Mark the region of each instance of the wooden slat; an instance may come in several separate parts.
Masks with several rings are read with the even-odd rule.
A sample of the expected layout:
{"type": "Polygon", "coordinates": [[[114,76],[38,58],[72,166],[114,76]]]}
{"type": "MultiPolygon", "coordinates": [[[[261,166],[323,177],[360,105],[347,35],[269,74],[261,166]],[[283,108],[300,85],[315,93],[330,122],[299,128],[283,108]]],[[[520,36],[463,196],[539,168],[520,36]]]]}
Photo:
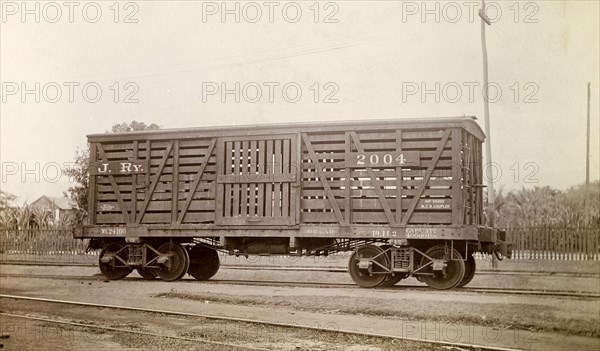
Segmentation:
{"type": "Polygon", "coordinates": [[[177,220],[177,223],[182,223],[185,217],[189,207],[193,199],[193,196],[197,189],[204,172],[208,159],[212,153],[214,149],[216,143],[216,139],[212,139],[208,151],[205,155],[203,164],[198,171],[194,182],[188,193],[188,196],[185,203],[181,209],[181,211],[177,220]]]}
{"type": "MultiPolygon", "coordinates": [[[[419,199],[416,211],[441,212],[451,212],[451,206],[450,204],[451,198],[438,198],[434,199],[419,199]],[[424,208],[421,206],[425,205],[427,200],[439,200],[443,201],[444,206],[449,206],[446,208],[424,208]]],[[[352,198],[353,211],[364,211],[368,210],[383,211],[383,208],[378,198],[352,198]]],[[[326,199],[302,199],[301,201],[303,210],[321,210],[329,207],[329,201],[326,199]]],[[[389,198],[387,202],[391,209],[395,210],[408,207],[412,201],[412,199],[404,198],[399,206],[397,199],[389,198]]],[[[345,203],[345,198],[335,199],[339,207],[345,203]]]]}
{"type": "MultiPolygon", "coordinates": [[[[396,189],[396,178],[394,173],[393,177],[377,180],[377,183],[373,183],[372,179],[353,177],[350,183],[352,187],[372,187],[377,184],[383,187],[396,189]]],[[[429,187],[434,188],[445,188],[450,189],[452,185],[452,180],[435,179],[429,181],[429,187]]],[[[327,180],[331,188],[344,188],[346,180],[343,178],[338,177],[333,180],[327,180]]],[[[404,180],[403,183],[404,187],[412,187],[421,185],[423,177],[419,179],[404,180]]],[[[303,180],[303,186],[306,188],[315,188],[322,187],[320,181],[313,181],[303,180]]],[[[326,177],[330,179],[332,178],[326,177]]]]}
{"type": "MultiPolygon", "coordinates": [[[[252,175],[252,176],[256,176],[257,170],[257,141],[253,139],[250,143],[250,151],[249,168],[248,173],[252,175]]],[[[255,183],[251,183],[249,191],[248,206],[249,206],[248,213],[251,217],[256,215],[256,189],[257,185],[255,183]]]]}
{"type": "Polygon", "coordinates": [[[263,174],[257,175],[253,174],[247,175],[228,175],[218,176],[217,181],[218,183],[231,184],[259,184],[270,183],[289,182],[294,181],[295,175],[291,173],[282,173],[278,174],[263,174]]]}
{"type": "MultiPolygon", "coordinates": [[[[137,211],[137,205],[138,201],[137,197],[138,185],[138,174],[132,174],[132,182],[133,183],[131,208],[130,216],[131,216],[129,223],[135,223],[136,219],[137,211]]],[[[134,139],[133,144],[133,152],[132,159],[139,159],[139,148],[138,141],[134,139]]]]}
{"type": "MultiPolygon", "coordinates": [[[[266,143],[264,140],[260,140],[257,145],[258,147],[258,161],[257,168],[260,173],[265,173],[267,169],[265,163],[266,155],[265,157],[266,147],[266,143]]],[[[263,217],[265,216],[265,205],[264,207],[265,199],[265,184],[260,182],[257,186],[258,190],[257,201],[257,215],[263,217]]]]}
{"type": "MultiPolygon", "coordinates": [[[[233,142],[226,142],[220,141],[221,145],[225,148],[224,161],[220,163],[222,166],[223,162],[225,165],[224,169],[218,172],[219,175],[229,175],[232,171],[233,160],[232,159],[232,150],[233,142]]],[[[231,216],[232,204],[231,199],[233,186],[230,184],[224,184],[222,186],[224,190],[223,197],[223,201],[219,201],[220,203],[219,205],[224,207],[224,212],[222,216],[228,217],[231,216]]],[[[219,218],[221,215],[221,211],[219,213],[219,218]]]]}
{"type": "Polygon", "coordinates": [[[469,195],[469,201],[467,205],[469,208],[469,224],[475,224],[476,218],[476,209],[475,205],[476,195],[476,189],[472,187],[476,183],[475,178],[473,161],[475,156],[473,140],[471,135],[467,134],[468,146],[469,148],[466,152],[469,158],[469,162],[467,164],[468,179],[469,179],[467,191],[469,195]]]}
{"type": "MultiPolygon", "coordinates": [[[[164,213],[149,213],[145,214],[143,219],[142,224],[170,224],[171,212],[166,212],[164,213]]],[[[185,223],[193,223],[210,222],[214,222],[215,215],[214,212],[190,212],[186,217],[185,223]]],[[[123,222],[121,217],[108,214],[97,214],[98,219],[97,222],[99,224],[127,224],[123,222]]]]}
{"type": "MultiPolygon", "coordinates": [[[[328,162],[330,160],[334,160],[334,162],[345,161],[348,155],[344,152],[325,152],[317,153],[317,156],[320,161],[328,162]]],[[[407,162],[409,162],[412,154],[418,154],[420,159],[424,161],[432,159],[436,153],[436,150],[404,150],[407,155],[407,162]]],[[[447,147],[445,151],[444,149],[441,154],[441,159],[451,160],[452,156],[452,152],[451,147],[447,147]]],[[[390,151],[372,150],[370,153],[379,153],[383,154],[388,153],[394,154],[396,150],[390,151]]],[[[309,160],[309,154],[303,154],[303,160],[309,160]]],[[[362,153],[369,153],[364,147],[362,153]]],[[[386,167],[395,167],[395,165],[390,165],[386,167]]],[[[406,166],[414,166],[410,164],[406,166]]],[[[341,166],[345,168],[345,165],[341,166]]],[[[381,165],[382,168],[385,165],[381,165]]]]}
{"type": "MultiPolygon", "coordinates": [[[[352,203],[351,198],[352,194],[351,181],[351,174],[352,170],[350,167],[346,167],[345,170],[344,180],[345,196],[344,208],[345,214],[345,218],[344,224],[349,226],[352,222],[352,203]]],[[[346,131],[345,140],[345,151],[348,155],[352,150],[350,133],[346,131]]]]}
{"type": "Polygon", "coordinates": [[[425,177],[422,182],[422,185],[419,187],[417,195],[414,197],[410,205],[402,222],[401,221],[401,225],[405,225],[409,222],[410,218],[415,210],[419,199],[422,195],[429,181],[430,173],[434,168],[437,162],[442,151],[445,146],[450,134],[451,129],[447,129],[444,134],[432,162],[429,166],[425,177]]]}
{"type": "Polygon", "coordinates": [[[335,199],[332,191],[329,185],[328,180],[324,177],[322,168],[316,155],[313,149],[310,141],[307,136],[303,132],[302,137],[305,146],[308,151],[312,161],[320,179],[326,195],[330,203],[331,207],[334,211],[336,220],[341,225],[344,221],[343,217],[335,199]]]}
{"type": "MultiPolygon", "coordinates": [[[[461,203],[461,184],[459,180],[460,178],[461,170],[459,167],[455,167],[452,171],[452,192],[453,196],[452,209],[452,219],[453,225],[462,225],[462,218],[460,205],[461,203]]],[[[461,157],[462,150],[461,135],[461,130],[457,128],[452,128],[452,144],[453,161],[459,164],[461,157]]]]}
{"type": "MultiPolygon", "coordinates": [[[[145,180],[144,183],[146,190],[146,192],[149,187],[150,185],[150,177],[151,169],[149,173],[148,171],[145,176],[145,180]]],[[[147,139],[145,145],[146,143],[146,149],[150,149],[152,146],[152,141],[149,139],[147,139]]],[[[134,223],[139,223],[138,218],[136,218],[136,222],[134,223]]],[[[144,193],[146,194],[148,193],[144,193]]],[[[148,195],[144,195],[146,196],[148,195]]]]}
{"type": "MultiPolygon", "coordinates": [[[[440,214],[440,216],[431,216],[431,214],[426,212],[415,212],[410,220],[410,224],[451,224],[451,213],[440,214]]],[[[388,225],[387,217],[384,212],[375,212],[371,211],[369,212],[355,212],[353,215],[353,222],[365,224],[366,223],[383,224],[388,225]]],[[[304,223],[337,223],[337,220],[333,212],[303,212],[302,216],[304,223]]]]}
{"type": "MultiPolygon", "coordinates": [[[[443,178],[451,178],[452,174],[451,169],[445,169],[443,170],[434,170],[431,174],[432,180],[443,180],[450,182],[454,180],[443,178]]],[[[411,178],[419,178],[425,177],[426,169],[412,171],[402,168],[402,175],[405,180],[411,180],[411,178]]],[[[393,168],[382,170],[374,170],[373,173],[378,177],[396,178],[398,172],[393,168]]],[[[345,169],[343,170],[325,171],[324,174],[327,178],[336,178],[345,179],[346,177],[345,169]]],[[[368,172],[361,170],[352,170],[352,177],[359,178],[368,178],[368,172]]],[[[317,178],[317,173],[312,171],[305,171],[302,173],[303,179],[310,180],[317,178]]],[[[455,168],[460,169],[460,164],[457,164],[455,168]]]]}
{"type": "MultiPolygon", "coordinates": [[[[114,192],[120,208],[125,223],[129,223],[130,217],[129,219],[129,214],[126,207],[121,195],[119,188],[115,180],[113,175],[108,175],[112,188],[114,192]]],[[[100,143],[97,147],[99,155],[102,161],[106,161],[105,155],[101,144],[100,143]]],[[[133,178],[127,177],[131,180],[133,178]]]]}
{"type": "MultiPolygon", "coordinates": [[[[423,140],[412,141],[402,140],[402,149],[406,151],[418,150],[421,151],[434,151],[439,143],[440,139],[439,137],[434,140],[429,140],[421,141],[423,140]]],[[[385,151],[397,151],[397,143],[394,139],[393,141],[362,142],[366,152],[385,151]]],[[[326,144],[313,144],[313,147],[316,153],[323,152],[345,153],[345,144],[339,140],[336,140],[326,144]]]]}
{"type": "MultiPolygon", "coordinates": [[[[241,142],[241,156],[242,158],[241,163],[241,171],[239,177],[243,179],[243,178],[247,178],[248,172],[249,142],[245,140],[241,142]]],[[[248,200],[249,184],[243,181],[239,182],[241,191],[240,208],[240,215],[243,217],[247,216],[248,212],[248,200]]]]}
{"type": "Polygon", "coordinates": [[[300,134],[296,133],[291,139],[291,152],[290,150],[291,165],[290,172],[294,172],[296,179],[293,183],[289,183],[291,188],[290,193],[291,198],[290,203],[290,212],[293,213],[293,224],[301,223],[301,207],[300,203],[301,191],[301,177],[302,167],[300,166],[302,150],[300,138],[300,134]]]}
{"type": "MultiPolygon", "coordinates": [[[[282,200],[281,198],[282,206],[281,210],[282,214],[282,217],[289,217],[292,215],[289,211],[290,207],[289,203],[290,199],[290,182],[284,182],[281,184],[282,190],[282,200]]],[[[290,146],[290,139],[283,139],[282,162],[282,173],[290,173],[291,160],[290,155],[291,155],[290,146]]]]}
{"type": "MultiPolygon", "coordinates": [[[[282,188],[281,183],[277,182],[273,184],[273,217],[281,217],[281,192],[282,188]]],[[[281,174],[282,168],[282,161],[283,163],[282,154],[282,149],[281,145],[283,141],[279,139],[274,141],[274,151],[275,159],[274,168],[274,172],[276,175],[281,174]]]]}
{"type": "MultiPolygon", "coordinates": [[[[444,189],[426,189],[422,195],[423,197],[428,196],[451,196],[451,191],[444,189]]],[[[378,198],[374,191],[371,189],[353,189],[353,197],[358,197],[362,196],[369,197],[378,198]]],[[[324,194],[324,189],[303,189],[302,193],[302,197],[313,196],[313,197],[320,196],[322,197],[324,194]]],[[[411,198],[418,194],[421,191],[418,189],[403,189],[403,195],[411,198]]],[[[345,194],[345,190],[343,189],[330,188],[334,197],[338,198],[344,198],[345,194]]],[[[383,193],[387,196],[391,197],[395,195],[397,189],[382,189],[383,193]]]]}
{"type": "MultiPolygon", "coordinates": [[[[395,217],[396,223],[402,223],[402,193],[403,181],[402,166],[397,166],[396,169],[396,219],[395,217]]],[[[402,130],[396,130],[396,151],[401,154],[403,150],[402,147],[402,130]]]]}
{"type": "Polygon", "coordinates": [[[173,223],[177,223],[178,215],[178,204],[179,182],[179,140],[174,140],[173,157],[173,178],[171,183],[172,187],[172,195],[173,193],[171,204],[172,204],[171,211],[172,216],[170,221],[173,223]]]}
{"type": "Polygon", "coordinates": [[[164,154],[158,171],[155,175],[149,188],[146,193],[146,198],[140,209],[140,213],[136,221],[139,225],[141,223],[144,217],[146,209],[151,199],[151,196],[155,189],[159,178],[163,168],[172,150],[173,142],[171,142],[167,148],[164,154]]]}
{"type": "MultiPolygon", "coordinates": [[[[385,211],[388,220],[391,225],[395,225],[396,222],[384,195],[382,191],[382,187],[379,180],[375,175],[372,167],[367,167],[367,171],[371,179],[371,181],[380,200],[385,211]]],[[[360,140],[355,132],[351,132],[350,134],[357,149],[361,153],[365,151],[360,140]]]]}
{"type": "MultiPolygon", "coordinates": [[[[233,185],[233,190],[232,194],[233,198],[232,207],[232,217],[236,217],[240,215],[240,187],[239,183],[233,185]]],[[[233,174],[239,175],[241,170],[240,162],[241,142],[236,140],[233,144],[234,157],[233,168],[233,174]]],[[[231,201],[230,199],[226,201],[231,201]]]]}
{"type": "MultiPolygon", "coordinates": [[[[99,177],[90,174],[88,182],[89,186],[88,203],[88,224],[92,225],[96,223],[96,203],[98,200],[98,194],[96,190],[96,182],[99,177]]],[[[90,163],[96,162],[97,158],[97,144],[92,142],[90,145],[90,163]]]]}
{"type": "MultiPolygon", "coordinates": [[[[273,198],[272,200],[273,192],[273,187],[272,183],[267,183],[265,191],[265,217],[272,217],[272,210],[273,202],[272,204],[273,198]]],[[[273,174],[273,140],[266,140],[266,166],[267,174],[273,174]]]]}

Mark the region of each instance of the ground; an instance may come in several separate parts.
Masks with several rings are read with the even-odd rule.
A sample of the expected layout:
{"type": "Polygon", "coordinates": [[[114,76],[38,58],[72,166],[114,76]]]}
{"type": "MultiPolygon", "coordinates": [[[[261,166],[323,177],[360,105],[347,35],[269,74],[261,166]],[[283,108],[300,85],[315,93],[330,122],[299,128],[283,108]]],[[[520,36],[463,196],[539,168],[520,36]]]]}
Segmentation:
{"type": "MultiPolygon", "coordinates": [[[[133,273],[127,280],[107,282],[97,275],[98,271],[95,267],[12,266],[3,264],[0,268],[2,293],[155,308],[170,310],[293,323],[304,326],[316,326],[326,330],[351,330],[442,341],[453,341],[536,350],[559,350],[575,347],[580,350],[600,350],[600,304],[598,299],[585,299],[488,293],[484,294],[461,290],[451,291],[437,291],[420,288],[417,280],[407,280],[405,285],[393,289],[377,290],[348,287],[306,287],[283,283],[304,281],[330,283],[351,283],[346,273],[303,271],[242,270],[223,267],[214,278],[216,282],[199,282],[188,279],[181,282],[143,281],[133,273]],[[97,277],[74,280],[5,277],[6,275],[24,273],[97,277]],[[278,286],[236,285],[232,280],[266,280],[283,282],[278,286]]],[[[475,277],[472,286],[481,287],[502,286],[573,290],[600,293],[596,276],[547,276],[516,274],[502,275],[483,272],[475,277]]],[[[27,307],[2,298],[2,310],[16,309],[21,311],[27,307]]],[[[248,336],[235,329],[228,332],[228,340],[237,340],[248,336]]],[[[332,349],[318,343],[306,349],[332,349]]],[[[140,347],[135,343],[119,343],[123,347],[140,347]]],[[[90,339],[78,334],[74,337],[77,342],[90,339]]],[[[272,349],[281,349],[283,345],[270,343],[272,349]]],[[[298,345],[304,345],[309,339],[304,338],[298,345]]],[[[375,349],[388,349],[386,344],[375,349]]]]}

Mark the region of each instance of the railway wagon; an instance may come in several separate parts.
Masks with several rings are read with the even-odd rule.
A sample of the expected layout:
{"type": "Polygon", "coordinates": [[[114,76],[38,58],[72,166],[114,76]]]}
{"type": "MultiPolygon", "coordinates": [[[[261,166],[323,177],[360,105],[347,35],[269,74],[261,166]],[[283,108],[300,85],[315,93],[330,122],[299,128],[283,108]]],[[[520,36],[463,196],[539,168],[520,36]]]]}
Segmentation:
{"type": "Polygon", "coordinates": [[[362,287],[390,286],[411,275],[435,289],[447,289],[467,285],[475,273],[474,251],[510,256],[510,246],[504,232],[485,226],[482,160],[482,143],[485,137],[474,118],[453,118],[406,119],[374,121],[260,125],[228,127],[181,129],[90,135],[89,223],[75,237],[90,238],[91,249],[100,249],[99,268],[108,279],[121,279],[135,269],[146,279],[178,280],[187,273],[199,280],[209,279],[220,269],[218,250],[233,255],[324,255],[345,251],[352,252],[347,269],[355,282],[362,287]]]}

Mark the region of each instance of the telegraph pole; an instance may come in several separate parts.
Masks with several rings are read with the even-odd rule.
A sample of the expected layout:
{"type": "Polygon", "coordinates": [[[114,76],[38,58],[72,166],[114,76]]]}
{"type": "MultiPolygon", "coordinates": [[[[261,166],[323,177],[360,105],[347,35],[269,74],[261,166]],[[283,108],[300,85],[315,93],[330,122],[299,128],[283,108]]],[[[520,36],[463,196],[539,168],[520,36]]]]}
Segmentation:
{"type": "MultiPolygon", "coordinates": [[[[490,227],[494,227],[495,223],[495,196],[493,184],[493,174],[492,163],[490,123],[489,108],[489,93],[488,89],[489,85],[488,78],[488,63],[486,39],[486,25],[491,25],[491,22],[487,16],[485,10],[485,0],[482,0],[479,15],[481,18],[481,39],[483,58],[484,94],[484,106],[485,128],[485,132],[487,139],[485,144],[486,148],[486,155],[487,165],[486,169],[487,185],[488,213],[488,223],[490,227]]],[[[496,269],[498,265],[497,260],[495,255],[492,255],[492,267],[496,269]]]]}
{"type": "Polygon", "coordinates": [[[478,15],[481,17],[481,40],[483,56],[483,67],[484,89],[484,110],[486,142],[486,155],[487,165],[486,170],[487,184],[488,210],[489,208],[488,218],[490,227],[494,227],[495,221],[494,209],[495,195],[493,185],[493,170],[491,166],[492,161],[491,148],[491,141],[489,107],[488,89],[489,85],[488,78],[488,62],[486,40],[486,25],[492,25],[485,13],[485,0],[482,0],[481,8],[478,15]]]}
{"type": "MultiPolygon", "coordinates": [[[[587,91],[587,129],[586,140],[587,138],[586,151],[586,193],[589,189],[590,169],[589,161],[590,163],[590,110],[591,88],[591,82],[588,82],[587,91]]],[[[587,195],[586,198],[587,200],[587,195]]]]}

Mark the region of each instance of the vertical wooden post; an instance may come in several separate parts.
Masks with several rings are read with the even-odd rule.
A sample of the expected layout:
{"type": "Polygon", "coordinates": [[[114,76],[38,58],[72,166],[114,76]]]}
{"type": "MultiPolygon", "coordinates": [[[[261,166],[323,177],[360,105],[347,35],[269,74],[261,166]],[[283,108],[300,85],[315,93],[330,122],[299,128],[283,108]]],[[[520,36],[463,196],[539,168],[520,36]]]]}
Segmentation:
{"type": "MultiPolygon", "coordinates": [[[[352,222],[352,200],[351,177],[352,169],[349,167],[345,167],[345,179],[344,183],[345,189],[345,207],[344,205],[345,213],[345,224],[349,226],[352,222]]],[[[345,132],[345,150],[346,154],[350,154],[352,152],[351,141],[351,137],[349,132],[345,132]]]]}
{"type": "Polygon", "coordinates": [[[451,136],[452,154],[451,169],[452,185],[452,225],[462,225],[461,207],[462,202],[461,175],[462,170],[461,153],[462,149],[461,130],[453,127],[451,136]]]}
{"type": "MultiPolygon", "coordinates": [[[[97,176],[90,174],[90,170],[86,170],[89,176],[88,183],[89,190],[88,195],[88,225],[95,225],[96,221],[96,210],[95,206],[96,202],[96,195],[97,193],[96,188],[97,176]]],[[[97,156],[96,143],[90,143],[90,150],[89,165],[94,164],[97,160],[97,156]]]]}
{"type": "Polygon", "coordinates": [[[178,216],[178,193],[179,187],[178,189],[179,183],[179,140],[174,140],[173,152],[172,173],[171,171],[172,179],[172,191],[171,198],[172,196],[171,206],[172,204],[171,211],[171,222],[176,224],[178,216]]]}
{"type": "MultiPolygon", "coordinates": [[[[131,206],[131,216],[130,223],[136,223],[137,205],[137,198],[138,174],[132,175],[132,179],[131,206]]],[[[139,148],[138,141],[134,139],[133,144],[133,153],[132,157],[134,161],[139,159],[139,148]]],[[[150,166],[150,164],[147,165],[150,166]]]]}
{"type": "MultiPolygon", "coordinates": [[[[396,223],[398,224],[402,223],[402,199],[403,181],[403,177],[402,170],[401,166],[397,166],[396,169],[396,223]]],[[[402,130],[398,129],[396,132],[396,151],[400,153],[402,152],[402,130]]]]}

